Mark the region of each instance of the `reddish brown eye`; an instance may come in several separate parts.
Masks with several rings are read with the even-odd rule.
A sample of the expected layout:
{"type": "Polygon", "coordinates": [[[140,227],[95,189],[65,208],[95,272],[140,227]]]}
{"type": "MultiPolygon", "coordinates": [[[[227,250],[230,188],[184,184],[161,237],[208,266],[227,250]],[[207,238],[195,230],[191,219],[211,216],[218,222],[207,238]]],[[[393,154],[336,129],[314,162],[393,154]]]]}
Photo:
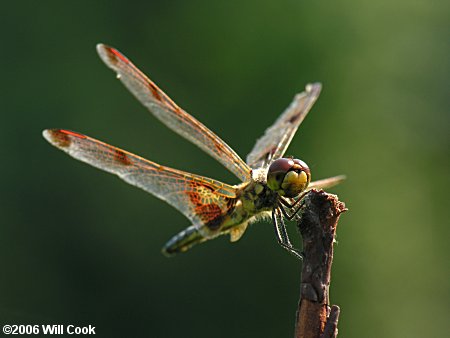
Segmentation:
{"type": "MultiPolygon", "coordinates": [[[[309,177],[310,175],[310,170],[307,164],[303,161],[299,159],[293,159],[294,163],[298,166],[300,166],[299,170],[305,171],[305,172],[309,177]]],[[[296,167],[295,169],[297,169],[296,167]]]]}
{"type": "Polygon", "coordinates": [[[282,158],[275,160],[270,166],[268,170],[269,170],[269,173],[281,172],[285,173],[293,167],[295,163],[295,160],[291,159],[283,158],[282,158]]]}
{"type": "Polygon", "coordinates": [[[303,161],[299,159],[293,159],[292,161],[297,164],[301,166],[303,168],[301,169],[305,169],[309,170],[309,168],[307,164],[303,161]]]}
{"type": "Polygon", "coordinates": [[[281,189],[281,185],[287,173],[291,170],[295,163],[292,159],[285,158],[281,158],[274,161],[270,166],[268,170],[267,177],[267,184],[270,189],[274,191],[278,191],[281,189]]]}
{"type": "Polygon", "coordinates": [[[274,161],[269,167],[267,175],[267,186],[272,190],[278,192],[281,196],[294,197],[305,190],[310,180],[310,170],[306,163],[298,159],[285,158],[281,158],[274,161]]]}

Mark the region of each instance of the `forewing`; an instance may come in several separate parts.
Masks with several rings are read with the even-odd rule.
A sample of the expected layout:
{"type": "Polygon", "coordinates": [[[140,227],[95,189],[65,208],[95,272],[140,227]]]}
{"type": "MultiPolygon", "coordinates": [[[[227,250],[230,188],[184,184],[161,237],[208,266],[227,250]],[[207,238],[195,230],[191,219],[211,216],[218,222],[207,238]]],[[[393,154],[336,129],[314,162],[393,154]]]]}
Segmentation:
{"type": "Polygon", "coordinates": [[[324,179],[311,182],[308,186],[307,190],[316,189],[324,189],[329,188],[341,183],[342,182],[346,179],[346,176],[342,175],[337,176],[324,179]]]}
{"type": "Polygon", "coordinates": [[[321,89],[321,83],[315,83],[313,84],[308,84],[304,92],[297,94],[291,104],[265,133],[256,143],[254,147],[247,157],[247,164],[252,168],[257,168],[269,165],[273,161],[283,156],[298,128],[319,96],[321,89]]]}
{"type": "Polygon", "coordinates": [[[43,135],[51,144],[67,153],[71,156],[95,167],[116,175],[128,183],[138,187],[156,196],[172,205],[198,226],[213,222],[215,218],[219,217],[227,212],[230,200],[236,197],[235,188],[218,181],[159,165],[133,154],[81,134],[65,130],[56,129],[44,130],[43,135]]]}
{"type": "Polygon", "coordinates": [[[178,106],[160,89],[144,74],[117,50],[102,44],[98,44],[97,50],[101,58],[107,66],[116,72],[118,77],[122,82],[139,101],[158,119],[171,129],[199,147],[218,161],[239,178],[242,182],[250,180],[251,176],[251,169],[226,143],[205,126],[178,106]]]}

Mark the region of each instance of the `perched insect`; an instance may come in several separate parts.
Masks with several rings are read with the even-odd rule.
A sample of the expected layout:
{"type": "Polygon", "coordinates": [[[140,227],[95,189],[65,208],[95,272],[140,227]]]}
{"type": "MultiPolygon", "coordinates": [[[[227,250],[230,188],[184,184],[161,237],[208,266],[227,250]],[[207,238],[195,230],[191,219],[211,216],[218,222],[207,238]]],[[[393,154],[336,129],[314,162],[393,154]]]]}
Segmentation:
{"type": "Polygon", "coordinates": [[[133,64],[117,50],[99,43],[97,50],[104,63],[116,72],[118,77],[131,92],[154,116],[171,129],[196,145],[217,160],[240,179],[242,183],[238,185],[229,185],[216,180],[163,166],[128,152],[81,134],[67,130],[57,129],[48,129],[43,131],[43,136],[54,146],[66,152],[73,157],[105,171],[115,174],[128,183],[136,186],[160,198],[176,208],[190,220],[193,224],[169,240],[163,249],[163,253],[170,255],[187,250],[194,245],[224,234],[229,234],[232,242],[239,240],[250,223],[261,217],[272,217],[278,240],[281,246],[300,259],[302,254],[293,247],[288,237],[283,218],[292,219],[298,212],[302,198],[309,189],[330,187],[342,181],[345,177],[339,176],[312,182],[309,168],[303,161],[283,156],[297,129],[320,94],[321,87],[319,83],[307,85],[305,91],[295,96],[292,103],[256,143],[245,162],[221,139],[201,123],[178,106],[133,64]]]}

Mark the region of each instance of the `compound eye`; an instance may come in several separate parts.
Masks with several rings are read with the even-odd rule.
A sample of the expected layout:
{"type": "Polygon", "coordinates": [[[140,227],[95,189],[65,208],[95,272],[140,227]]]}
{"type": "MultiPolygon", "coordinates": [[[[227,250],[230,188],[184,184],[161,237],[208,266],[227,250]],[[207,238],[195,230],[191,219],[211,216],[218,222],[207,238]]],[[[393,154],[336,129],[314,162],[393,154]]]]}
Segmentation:
{"type": "Polygon", "coordinates": [[[270,166],[268,170],[267,179],[267,184],[270,189],[274,191],[279,191],[285,177],[287,173],[296,163],[291,159],[281,158],[274,161],[270,166]]]}
{"type": "Polygon", "coordinates": [[[293,159],[294,163],[300,166],[302,170],[306,171],[307,172],[311,171],[310,170],[307,164],[303,161],[299,159],[293,159]]]}
{"type": "Polygon", "coordinates": [[[278,192],[281,196],[290,197],[295,197],[305,190],[310,181],[310,170],[306,163],[298,159],[282,158],[274,161],[268,169],[267,180],[267,186],[272,190],[278,192]]]}
{"type": "Polygon", "coordinates": [[[269,170],[269,172],[283,172],[285,173],[293,167],[295,163],[295,160],[286,158],[281,158],[276,160],[270,165],[269,170]]]}

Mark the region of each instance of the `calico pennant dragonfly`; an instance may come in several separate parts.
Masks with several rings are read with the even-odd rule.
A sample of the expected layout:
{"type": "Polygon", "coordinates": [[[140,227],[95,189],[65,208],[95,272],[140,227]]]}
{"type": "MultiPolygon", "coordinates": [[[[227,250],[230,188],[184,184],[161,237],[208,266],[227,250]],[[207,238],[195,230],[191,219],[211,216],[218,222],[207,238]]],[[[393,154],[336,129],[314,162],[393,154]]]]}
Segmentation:
{"type": "Polygon", "coordinates": [[[97,50],[100,57],[108,67],[117,73],[117,77],[128,89],[154,116],[171,129],[196,145],[217,160],[243,182],[237,185],[229,185],[216,180],[161,165],[77,132],[61,129],[48,129],[43,131],[43,136],[53,145],[79,160],[118,176],[123,180],[152,194],[172,205],[188,218],[192,224],[169,240],[162,252],[169,255],[185,251],[197,244],[224,234],[229,235],[232,242],[239,240],[249,224],[260,218],[272,218],[277,238],[281,246],[300,259],[302,254],[291,245],[283,219],[292,219],[298,212],[302,198],[307,191],[313,188],[325,188],[330,187],[342,181],[345,177],[339,176],[312,182],[309,168],[303,161],[283,156],[297,129],[320,94],[322,84],[316,83],[307,85],[305,91],[296,95],[292,103],[256,143],[245,162],[218,136],[176,104],[129,60],[117,50],[99,43],[97,50]]]}

